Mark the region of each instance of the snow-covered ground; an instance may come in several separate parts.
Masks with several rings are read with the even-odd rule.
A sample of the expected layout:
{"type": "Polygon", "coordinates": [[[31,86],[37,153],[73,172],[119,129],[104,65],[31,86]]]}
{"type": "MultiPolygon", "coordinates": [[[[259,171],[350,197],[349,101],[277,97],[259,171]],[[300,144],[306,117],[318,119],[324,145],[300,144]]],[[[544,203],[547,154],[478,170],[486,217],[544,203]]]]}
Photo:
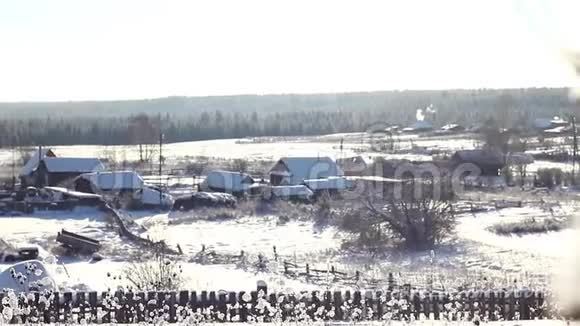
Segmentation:
{"type": "MultiPolygon", "coordinates": [[[[278,273],[265,273],[250,269],[240,269],[233,264],[217,265],[202,265],[188,261],[205,245],[207,250],[234,255],[242,250],[250,256],[263,255],[271,260],[274,246],[281,257],[299,262],[311,262],[313,268],[325,268],[331,264],[350,272],[358,270],[375,277],[384,277],[386,272],[398,272],[418,283],[426,271],[438,273],[442,278],[467,277],[474,280],[488,276],[503,279],[519,279],[532,285],[542,286],[537,282],[548,282],[567,252],[573,251],[578,233],[571,229],[543,234],[516,236],[499,236],[486,229],[496,223],[525,219],[531,216],[544,217],[552,214],[537,206],[459,215],[456,238],[435,251],[436,265],[429,264],[429,253],[392,255],[380,261],[373,262],[344,254],[340,249],[345,234],[333,228],[318,229],[311,221],[286,221],[281,224],[276,216],[247,216],[232,220],[218,221],[194,220],[195,212],[189,215],[161,214],[146,211],[126,216],[142,227],[142,236],[165,241],[174,248],[178,243],[184,251],[183,274],[188,288],[215,290],[246,290],[255,288],[257,280],[265,280],[272,289],[309,289],[315,286],[301,279],[289,279],[278,273]]],[[[48,262],[47,267],[60,285],[65,288],[104,290],[117,287],[120,283],[112,277],[119,275],[129,266],[127,262],[139,259],[142,252],[119,237],[101,212],[93,209],[82,209],[69,212],[39,212],[25,216],[0,217],[0,237],[14,246],[35,245],[41,247],[41,258],[48,262]],[[89,257],[63,258],[55,241],[56,233],[63,229],[102,240],[104,261],[94,261],[89,257]]],[[[576,207],[570,203],[561,203],[567,209],[556,214],[576,215],[576,207]]],[[[332,288],[345,286],[338,284],[329,284],[332,288]]],[[[0,272],[9,266],[0,264],[0,272]]]]}

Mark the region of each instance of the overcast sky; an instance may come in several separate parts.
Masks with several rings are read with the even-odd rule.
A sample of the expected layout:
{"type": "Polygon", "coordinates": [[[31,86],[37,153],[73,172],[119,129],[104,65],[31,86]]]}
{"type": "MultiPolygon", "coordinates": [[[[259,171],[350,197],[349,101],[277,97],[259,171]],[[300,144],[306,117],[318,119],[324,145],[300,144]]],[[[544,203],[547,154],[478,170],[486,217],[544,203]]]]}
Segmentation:
{"type": "Polygon", "coordinates": [[[579,30],[567,30],[578,20],[571,17],[580,11],[579,1],[490,0],[472,1],[314,1],[236,0],[228,1],[58,0],[52,1],[0,0],[0,101],[92,100],[147,98],[175,95],[201,95],[335,92],[398,89],[491,88],[542,86],[574,86],[573,72],[559,51],[580,37],[579,30]]]}

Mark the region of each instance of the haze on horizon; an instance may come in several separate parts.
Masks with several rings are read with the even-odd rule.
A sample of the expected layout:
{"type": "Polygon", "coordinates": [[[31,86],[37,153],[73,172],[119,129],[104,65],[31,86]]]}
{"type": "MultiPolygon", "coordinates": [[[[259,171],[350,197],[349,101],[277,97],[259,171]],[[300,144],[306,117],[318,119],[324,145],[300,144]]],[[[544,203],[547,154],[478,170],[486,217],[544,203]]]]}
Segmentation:
{"type": "Polygon", "coordinates": [[[567,87],[576,85],[574,71],[563,58],[559,48],[570,44],[559,35],[579,35],[568,29],[577,20],[562,15],[570,15],[580,6],[572,1],[425,1],[294,1],[288,2],[260,0],[236,1],[174,1],[108,0],[79,2],[74,0],[38,1],[29,0],[8,2],[0,0],[0,102],[102,100],[241,94],[318,93],[408,89],[505,88],[536,87],[567,87]]]}

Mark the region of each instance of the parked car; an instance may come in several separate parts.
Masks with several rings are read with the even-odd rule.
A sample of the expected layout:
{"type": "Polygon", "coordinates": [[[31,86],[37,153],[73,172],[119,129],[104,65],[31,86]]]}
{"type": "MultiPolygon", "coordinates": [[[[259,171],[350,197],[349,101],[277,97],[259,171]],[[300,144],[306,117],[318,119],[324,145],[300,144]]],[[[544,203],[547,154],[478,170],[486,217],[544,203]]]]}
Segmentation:
{"type": "Polygon", "coordinates": [[[15,250],[6,249],[0,253],[0,262],[5,263],[10,263],[29,260],[33,260],[38,258],[39,251],[37,247],[23,247],[15,250]]]}

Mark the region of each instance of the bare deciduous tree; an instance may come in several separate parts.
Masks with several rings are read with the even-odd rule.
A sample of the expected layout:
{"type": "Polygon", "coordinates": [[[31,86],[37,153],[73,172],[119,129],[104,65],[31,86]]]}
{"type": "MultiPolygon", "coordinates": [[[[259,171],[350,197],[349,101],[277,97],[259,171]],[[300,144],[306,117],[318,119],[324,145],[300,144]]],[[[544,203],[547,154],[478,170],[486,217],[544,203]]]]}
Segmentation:
{"type": "Polygon", "coordinates": [[[453,196],[449,184],[422,180],[404,187],[400,196],[393,196],[383,201],[380,208],[371,196],[367,196],[364,201],[369,215],[369,227],[377,231],[383,230],[388,231],[390,235],[402,240],[407,248],[415,250],[431,249],[434,245],[450,235],[455,225],[455,217],[452,205],[450,201],[453,196]],[[424,187],[420,196],[416,196],[415,187],[424,187]],[[439,191],[429,191],[429,188],[434,189],[440,187],[439,191]]]}

